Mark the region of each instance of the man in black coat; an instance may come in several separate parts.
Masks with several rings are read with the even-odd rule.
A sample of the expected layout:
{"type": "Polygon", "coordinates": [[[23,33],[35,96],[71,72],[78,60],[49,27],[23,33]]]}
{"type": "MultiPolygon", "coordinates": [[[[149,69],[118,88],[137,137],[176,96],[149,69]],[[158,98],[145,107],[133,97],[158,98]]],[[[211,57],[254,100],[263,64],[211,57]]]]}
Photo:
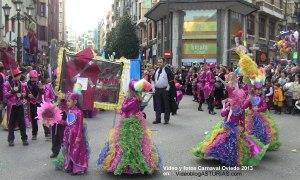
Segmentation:
{"type": "Polygon", "coordinates": [[[153,123],[153,124],[157,124],[161,123],[161,113],[164,113],[164,124],[169,124],[170,116],[171,111],[173,113],[171,114],[176,114],[177,108],[175,105],[176,91],[174,80],[174,76],[170,68],[166,67],[166,60],[162,58],[158,60],[158,69],[156,69],[155,73],[152,78],[153,83],[154,99],[153,97],[154,106],[154,110],[156,113],[156,119],[153,123]]]}

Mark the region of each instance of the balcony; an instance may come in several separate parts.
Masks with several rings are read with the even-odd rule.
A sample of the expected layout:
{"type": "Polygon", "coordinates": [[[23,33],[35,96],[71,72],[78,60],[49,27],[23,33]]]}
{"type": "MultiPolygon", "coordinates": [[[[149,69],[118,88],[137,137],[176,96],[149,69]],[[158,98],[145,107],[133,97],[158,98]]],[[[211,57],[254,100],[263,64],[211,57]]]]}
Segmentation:
{"type": "Polygon", "coordinates": [[[264,0],[256,0],[256,5],[260,7],[260,11],[262,11],[266,13],[271,15],[280,19],[284,19],[284,10],[280,8],[277,6],[273,5],[269,3],[264,0]]]}

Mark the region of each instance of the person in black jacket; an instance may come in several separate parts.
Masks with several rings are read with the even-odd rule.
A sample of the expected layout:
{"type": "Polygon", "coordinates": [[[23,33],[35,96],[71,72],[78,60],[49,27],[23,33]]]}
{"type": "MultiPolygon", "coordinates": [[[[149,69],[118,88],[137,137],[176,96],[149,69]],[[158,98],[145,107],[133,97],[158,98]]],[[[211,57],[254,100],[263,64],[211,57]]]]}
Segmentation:
{"type": "Polygon", "coordinates": [[[158,67],[159,67],[155,72],[152,78],[153,84],[153,88],[154,96],[153,100],[154,104],[154,110],[156,113],[156,118],[153,124],[156,124],[161,123],[161,113],[164,113],[164,124],[169,124],[170,116],[171,111],[173,113],[171,114],[176,114],[177,109],[176,102],[175,97],[176,99],[176,90],[174,80],[174,76],[170,68],[166,67],[166,60],[162,58],[158,60],[158,67]]]}

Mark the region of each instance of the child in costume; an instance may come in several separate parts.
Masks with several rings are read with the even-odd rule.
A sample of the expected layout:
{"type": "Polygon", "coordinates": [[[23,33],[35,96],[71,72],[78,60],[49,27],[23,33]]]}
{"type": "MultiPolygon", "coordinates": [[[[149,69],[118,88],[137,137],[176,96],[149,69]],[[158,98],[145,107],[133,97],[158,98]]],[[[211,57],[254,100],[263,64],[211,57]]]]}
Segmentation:
{"type": "Polygon", "coordinates": [[[243,101],[245,97],[244,90],[237,89],[232,92],[232,94],[227,101],[228,102],[223,101],[223,108],[221,114],[225,119],[217,124],[203,139],[200,144],[193,148],[192,151],[193,154],[198,157],[203,158],[211,157],[229,166],[240,166],[244,165],[249,166],[254,166],[258,165],[260,161],[265,154],[268,147],[268,145],[265,145],[256,138],[245,133],[244,128],[245,124],[244,120],[244,111],[242,107],[243,101]]]}
{"type": "Polygon", "coordinates": [[[88,148],[89,148],[86,133],[86,128],[83,121],[83,113],[79,106],[79,95],[75,93],[70,93],[67,97],[67,104],[68,108],[67,119],[67,125],[64,132],[63,142],[63,146],[59,154],[54,161],[55,166],[59,169],[62,169],[69,173],[72,173],[73,175],[77,175],[86,173],[88,168],[89,151],[88,148]]]}
{"type": "Polygon", "coordinates": [[[120,117],[117,121],[114,127],[109,134],[108,141],[100,152],[97,164],[105,171],[114,173],[115,175],[128,174],[151,174],[159,168],[159,157],[156,149],[152,142],[150,132],[147,128],[146,122],[140,109],[141,98],[137,92],[145,89],[143,88],[138,88],[138,82],[131,81],[129,87],[129,92],[123,103],[121,108],[120,117]]]}
{"type": "Polygon", "coordinates": [[[176,102],[178,106],[183,97],[182,86],[181,84],[177,82],[175,85],[176,89],[176,102]]]}
{"type": "Polygon", "coordinates": [[[67,114],[67,104],[65,99],[64,97],[58,99],[59,103],[58,106],[59,108],[62,112],[62,121],[58,122],[51,126],[52,130],[52,146],[51,151],[52,149],[52,155],[51,153],[50,158],[55,158],[59,154],[63,140],[64,135],[64,131],[67,124],[66,122],[67,114]]]}
{"type": "Polygon", "coordinates": [[[281,85],[278,83],[276,83],[274,87],[273,103],[274,104],[275,112],[276,113],[280,114],[282,113],[282,109],[284,100],[283,92],[281,88],[281,85]]]}
{"type": "MultiPolygon", "coordinates": [[[[63,139],[64,131],[66,124],[66,118],[67,106],[66,101],[63,96],[63,98],[58,98],[58,107],[62,112],[62,120],[58,122],[53,124],[51,127],[51,132],[52,146],[51,151],[52,149],[52,155],[51,153],[50,158],[55,158],[59,154],[63,139]]],[[[43,81],[44,87],[44,94],[43,98],[44,102],[54,103],[56,97],[52,84],[49,79],[48,76],[46,76],[43,81]]]]}
{"type": "Polygon", "coordinates": [[[269,111],[267,111],[267,105],[266,101],[262,95],[262,90],[261,92],[262,84],[258,83],[256,83],[250,94],[249,98],[244,102],[243,108],[245,109],[249,108],[249,109],[246,113],[246,130],[248,133],[253,135],[258,138],[261,142],[265,144],[269,144],[269,150],[277,150],[280,146],[278,130],[277,124],[276,124],[269,111]]]}

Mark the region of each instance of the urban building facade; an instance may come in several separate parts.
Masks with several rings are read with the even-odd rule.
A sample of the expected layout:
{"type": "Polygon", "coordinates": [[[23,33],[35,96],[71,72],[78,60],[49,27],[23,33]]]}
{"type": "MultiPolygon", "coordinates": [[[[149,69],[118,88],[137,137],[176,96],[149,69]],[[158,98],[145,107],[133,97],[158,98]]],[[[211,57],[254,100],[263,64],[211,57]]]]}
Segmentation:
{"type": "Polygon", "coordinates": [[[48,0],[38,0],[34,2],[36,2],[37,12],[36,16],[37,20],[37,27],[38,45],[40,50],[46,50],[48,47],[48,40],[49,42],[48,33],[48,16],[49,18],[48,11],[48,0]]]}
{"type": "Polygon", "coordinates": [[[59,0],[59,29],[58,40],[61,42],[65,42],[67,39],[66,22],[65,11],[66,13],[65,8],[65,0],[59,0]]]}
{"type": "Polygon", "coordinates": [[[52,39],[57,39],[58,41],[59,35],[59,0],[49,0],[48,9],[48,38],[50,42],[51,40],[52,39]]]}
{"type": "MultiPolygon", "coordinates": [[[[0,3],[1,10],[0,13],[0,39],[4,38],[4,40],[8,32],[12,32],[16,38],[18,31],[17,33],[17,31],[18,27],[16,5],[15,7],[14,0],[1,0],[0,3]],[[7,16],[5,16],[4,11],[2,7],[6,5],[10,7],[10,14],[7,16]]],[[[33,0],[25,0],[27,1],[23,1],[23,3],[21,6],[21,15],[23,20],[21,21],[20,22],[21,37],[22,37],[27,34],[29,29],[29,25],[31,22],[35,22],[37,21],[36,14],[37,10],[35,1],[33,0]],[[29,7],[29,6],[33,7],[32,13],[30,16],[28,13],[27,7],[29,7]]],[[[7,40],[10,40],[7,36],[7,40]]],[[[12,40],[16,41],[16,39],[12,40]]]]}
{"type": "MultiPolygon", "coordinates": [[[[254,58],[258,64],[267,64],[271,61],[277,58],[276,55],[277,50],[273,47],[276,41],[276,37],[280,31],[285,30],[285,27],[283,27],[283,23],[288,16],[288,1],[278,0],[257,0],[252,2],[259,7],[259,10],[247,16],[247,32],[246,30],[247,36],[246,35],[247,42],[247,46],[252,54],[254,58]]],[[[231,57],[235,57],[234,55],[231,57]]]]}
{"type": "Polygon", "coordinates": [[[223,1],[221,0],[210,1],[180,0],[159,0],[145,15],[146,17],[156,22],[156,26],[157,30],[156,34],[157,52],[157,56],[162,56],[166,50],[172,53],[172,64],[176,66],[187,65],[196,62],[204,62],[219,63],[228,66],[230,65],[230,56],[231,52],[229,50],[233,46],[234,36],[240,30],[246,31],[246,16],[257,10],[257,6],[248,1],[240,0],[223,1]]]}
{"type": "MultiPolygon", "coordinates": [[[[134,23],[136,22],[142,58],[145,62],[155,63],[156,59],[163,56],[165,51],[172,53],[172,64],[177,66],[184,65],[190,65],[194,62],[211,62],[221,64],[228,66],[235,66],[239,58],[237,54],[231,50],[235,43],[234,39],[235,35],[238,31],[244,31],[245,35],[246,45],[254,60],[259,64],[266,64],[276,58],[277,53],[274,45],[276,38],[280,31],[287,29],[292,29],[296,27],[295,22],[292,17],[295,10],[295,0],[213,0],[209,1],[199,0],[133,0],[129,1],[123,0],[115,0],[112,6],[112,10],[108,15],[106,21],[106,32],[116,25],[117,19],[126,13],[130,14],[134,23]]],[[[101,39],[104,39],[106,33],[102,33],[101,39]]]]}

